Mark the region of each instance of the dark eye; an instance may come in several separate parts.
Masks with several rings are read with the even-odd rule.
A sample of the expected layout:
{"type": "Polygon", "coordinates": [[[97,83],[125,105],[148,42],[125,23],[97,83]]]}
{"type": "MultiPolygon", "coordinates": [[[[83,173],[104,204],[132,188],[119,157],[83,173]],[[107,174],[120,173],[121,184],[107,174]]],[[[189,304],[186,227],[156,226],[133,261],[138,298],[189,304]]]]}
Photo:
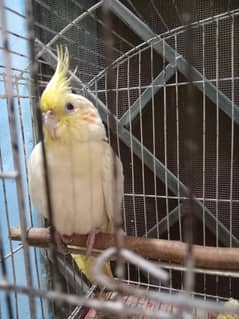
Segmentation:
{"type": "Polygon", "coordinates": [[[71,103],[67,103],[65,106],[65,110],[69,112],[73,111],[74,109],[74,105],[71,103]]]}

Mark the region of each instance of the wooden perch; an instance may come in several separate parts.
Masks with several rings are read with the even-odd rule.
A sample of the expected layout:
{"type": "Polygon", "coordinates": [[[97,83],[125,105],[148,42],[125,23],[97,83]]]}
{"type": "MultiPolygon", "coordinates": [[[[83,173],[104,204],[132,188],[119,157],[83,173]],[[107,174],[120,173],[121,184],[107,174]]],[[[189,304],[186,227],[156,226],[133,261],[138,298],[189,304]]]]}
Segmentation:
{"type": "MultiPolygon", "coordinates": [[[[141,256],[157,260],[173,262],[179,264],[184,264],[186,255],[187,245],[179,241],[166,240],[160,239],[154,239],[125,236],[123,247],[133,251],[141,256]]],[[[195,267],[208,268],[208,269],[239,270],[239,248],[219,248],[206,246],[194,245],[193,248],[195,267]]],[[[28,232],[28,243],[33,246],[44,247],[48,248],[50,241],[50,236],[48,228],[31,228],[28,232]]],[[[103,250],[113,246],[115,246],[115,236],[111,234],[99,233],[96,237],[94,249],[99,250],[103,250]]],[[[81,247],[85,247],[87,236],[85,235],[75,235],[71,236],[66,236],[64,239],[65,244],[81,247]]],[[[9,236],[11,240],[21,240],[21,231],[19,227],[11,228],[9,236]]]]}

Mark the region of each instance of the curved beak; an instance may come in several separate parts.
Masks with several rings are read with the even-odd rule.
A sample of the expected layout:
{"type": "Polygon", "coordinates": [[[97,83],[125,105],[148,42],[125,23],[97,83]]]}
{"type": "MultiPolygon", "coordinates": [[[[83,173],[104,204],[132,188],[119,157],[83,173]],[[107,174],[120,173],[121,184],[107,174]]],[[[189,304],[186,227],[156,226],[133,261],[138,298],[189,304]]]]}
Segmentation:
{"type": "Polygon", "coordinates": [[[56,128],[58,121],[56,117],[55,112],[51,110],[47,110],[49,111],[43,113],[43,120],[44,126],[47,130],[50,136],[54,139],[58,138],[57,137],[56,130],[56,128]]]}

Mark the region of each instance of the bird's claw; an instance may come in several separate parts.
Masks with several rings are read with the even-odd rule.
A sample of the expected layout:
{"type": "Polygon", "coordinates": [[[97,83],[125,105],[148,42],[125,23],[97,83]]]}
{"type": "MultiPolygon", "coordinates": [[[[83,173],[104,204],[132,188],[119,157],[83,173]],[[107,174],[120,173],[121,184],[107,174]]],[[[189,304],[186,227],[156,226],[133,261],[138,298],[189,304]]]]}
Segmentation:
{"type": "Polygon", "coordinates": [[[93,228],[88,234],[87,240],[86,243],[86,258],[89,258],[91,255],[93,247],[95,242],[95,238],[96,234],[100,231],[100,228],[96,227],[97,228],[93,228]]]}
{"type": "Polygon", "coordinates": [[[53,230],[52,232],[49,226],[49,231],[51,235],[53,232],[53,237],[52,239],[56,246],[57,251],[63,255],[65,255],[64,256],[69,254],[69,251],[67,246],[64,241],[64,235],[61,235],[53,226],[53,230]]]}

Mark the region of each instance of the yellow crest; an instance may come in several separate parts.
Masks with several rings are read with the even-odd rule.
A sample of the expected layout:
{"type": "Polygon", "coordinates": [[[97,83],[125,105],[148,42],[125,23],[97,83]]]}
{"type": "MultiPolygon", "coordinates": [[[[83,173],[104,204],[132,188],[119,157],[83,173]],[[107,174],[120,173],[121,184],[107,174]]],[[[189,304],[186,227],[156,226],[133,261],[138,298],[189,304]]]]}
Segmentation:
{"type": "Polygon", "coordinates": [[[57,47],[57,57],[58,57],[56,70],[53,76],[43,92],[41,96],[40,103],[41,108],[42,112],[52,109],[64,108],[66,95],[72,91],[69,84],[69,78],[67,78],[67,74],[69,66],[69,53],[67,48],[63,49],[61,45],[60,47],[57,47]]]}

